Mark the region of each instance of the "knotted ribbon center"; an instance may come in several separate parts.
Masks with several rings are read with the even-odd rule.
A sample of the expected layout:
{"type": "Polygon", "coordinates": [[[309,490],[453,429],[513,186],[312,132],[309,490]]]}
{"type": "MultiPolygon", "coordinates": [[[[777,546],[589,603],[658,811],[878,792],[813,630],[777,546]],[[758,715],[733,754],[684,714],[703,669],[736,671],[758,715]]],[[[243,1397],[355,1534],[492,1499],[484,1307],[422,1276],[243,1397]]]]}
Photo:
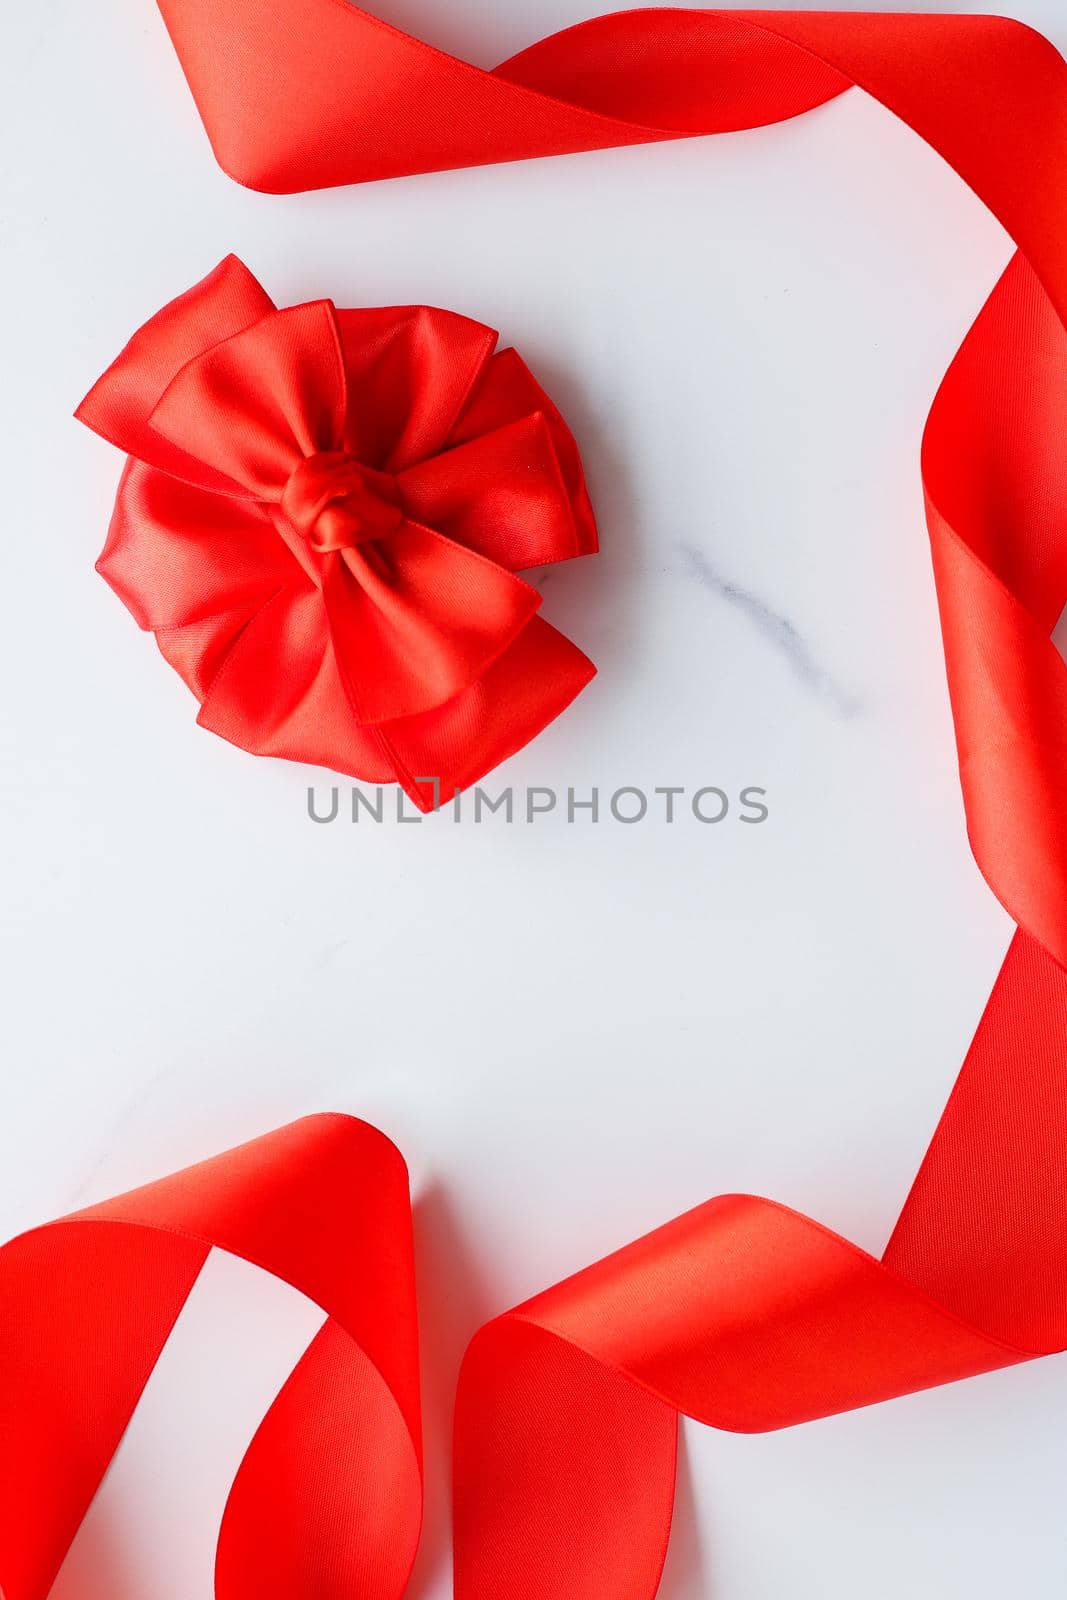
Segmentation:
{"type": "Polygon", "coordinates": [[[315,552],[322,554],[335,552],[390,535],[405,521],[398,481],[390,474],[367,467],[342,451],[328,451],[304,458],[290,475],[281,498],[282,511],[315,552]]]}

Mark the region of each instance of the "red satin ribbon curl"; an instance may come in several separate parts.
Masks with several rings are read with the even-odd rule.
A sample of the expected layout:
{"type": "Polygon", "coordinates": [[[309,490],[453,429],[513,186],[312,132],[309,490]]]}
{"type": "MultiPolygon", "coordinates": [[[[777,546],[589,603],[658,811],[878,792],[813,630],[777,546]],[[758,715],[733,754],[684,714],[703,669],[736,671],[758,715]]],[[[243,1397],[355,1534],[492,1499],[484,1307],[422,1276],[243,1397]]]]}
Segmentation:
{"type": "MultiPolygon", "coordinates": [[[[781,1427],[1067,1348],[1067,670],[1049,637],[1067,598],[1067,70],[1054,48],[1026,27],[998,18],[811,13],[643,11],[598,19],[548,39],[489,74],[434,50],[339,0],[162,0],[162,8],[220,160],[238,180],[277,191],[760,125],[804,112],[857,83],[906,121],[951,163],[1011,233],[1020,248],[949,371],[930,415],[922,452],[929,525],[969,833],[980,870],[1019,926],[958,1082],[881,1262],[798,1214],[752,1196],[716,1199],[486,1327],[474,1338],[461,1374],[455,1426],[456,1593],[460,1600],[644,1600],[655,1592],[669,1532],[678,1412],[741,1431],[781,1427]]],[[[410,1416],[410,1386],[393,1372],[393,1407],[348,1455],[297,1452],[306,1474],[284,1486],[299,1499],[318,1595],[399,1593],[414,1537],[410,1495],[398,1487],[392,1523],[364,1567],[356,1539],[337,1557],[333,1541],[359,1524],[331,1499],[376,1467],[401,1483],[405,1453],[397,1419],[410,1416]]],[[[76,1415],[89,1433],[96,1421],[84,1387],[28,1433],[22,1454],[39,1461],[76,1415]]],[[[220,1595],[277,1594],[251,1543],[230,1565],[220,1558],[220,1595]]],[[[42,1600],[38,1545],[4,1581],[8,1600],[42,1600]]],[[[63,1311],[41,1296],[41,1348],[54,1336],[87,1385],[63,1311]]],[[[164,1331],[146,1306],[132,1332],[138,1374],[164,1331]]],[[[124,1414],[136,1381],[110,1407],[83,1490],[124,1414]]],[[[25,1501],[0,1547],[26,1551],[37,1536],[25,1501]]],[[[299,1440],[308,1423],[299,1406],[281,1410],[299,1440]]],[[[265,1509],[277,1511],[268,1475],[254,1479],[265,1509]]],[[[375,1227],[404,1228],[366,1202],[375,1227]]],[[[392,1308],[408,1271],[400,1249],[392,1308]]],[[[3,1288],[13,1257],[0,1255],[3,1288]]]]}
{"type": "Polygon", "coordinates": [[[513,349],[496,352],[493,329],[429,306],[350,310],[323,301],[279,311],[245,267],[233,256],[144,325],[78,408],[78,418],[129,453],[99,570],[199,698],[199,723],[246,750],[324,765],[372,782],[398,781],[423,811],[444,802],[524,745],[584,687],[596,669],[576,647],[536,614],[542,599],[517,571],[595,551],[596,530],[575,442],[557,410],[513,349]]]}
{"type": "Polygon", "coordinates": [[[379,1132],[347,1116],[318,1116],[298,1122],[215,1159],[22,1236],[0,1250],[0,1588],[4,1600],[44,1600],[165,1342],[213,1246],[241,1257],[300,1289],[329,1316],[252,1439],[229,1496],[218,1543],[216,1590],[219,1600],[395,1596],[405,1584],[418,1540],[421,1500],[421,1442],[412,1238],[406,1167],[397,1149],[379,1132]]]}

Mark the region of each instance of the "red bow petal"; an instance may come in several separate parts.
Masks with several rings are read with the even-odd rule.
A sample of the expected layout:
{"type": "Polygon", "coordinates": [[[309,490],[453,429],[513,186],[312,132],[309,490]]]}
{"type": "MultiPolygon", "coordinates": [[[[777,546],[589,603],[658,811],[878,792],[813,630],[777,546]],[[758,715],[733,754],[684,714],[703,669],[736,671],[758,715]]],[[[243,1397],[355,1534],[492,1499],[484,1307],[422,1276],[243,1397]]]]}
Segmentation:
{"type": "Polygon", "coordinates": [[[169,386],[152,414],[152,426],[189,454],[226,475],[254,497],[263,500],[277,499],[294,467],[304,457],[336,448],[342,436],[347,401],[345,375],[333,309],[328,301],[319,301],[275,312],[188,363],[169,386]]]}
{"type": "Polygon", "coordinates": [[[196,285],[160,310],[138,331],[77,408],[76,418],[129,454],[178,476],[211,488],[233,491],[233,483],[216,473],[205,472],[204,465],[162,437],[148,423],[166,387],[190,360],[274,311],[274,304],[244,265],[232,254],[196,285]]]}
{"type": "Polygon", "coordinates": [[[400,481],[405,505],[412,517],[512,571],[569,559],[581,553],[572,501],[566,487],[546,419],[538,413],[453,448],[401,474],[400,481]]]}
{"type": "Polygon", "coordinates": [[[239,634],[205,691],[198,724],[249,752],[316,764],[374,782],[395,781],[396,775],[389,753],[373,729],[361,726],[355,717],[339,672],[321,596],[313,588],[304,592],[284,591],[259,610],[239,634]]]}
{"type": "Polygon", "coordinates": [[[498,338],[494,330],[470,319],[438,308],[420,307],[337,309],[336,315],[347,375],[350,400],[344,447],[361,462],[373,467],[397,472],[436,453],[442,446],[491,356],[498,338]]]}
{"type": "Polygon", "coordinates": [[[378,731],[388,743],[400,782],[419,808],[426,811],[470,787],[527,744],[564,710],[595,676],[596,667],[574,644],[540,617],[535,615],[509,647],[471,687],[431,713],[384,725],[378,731]]]}
{"type": "Polygon", "coordinates": [[[559,468],[570,499],[579,554],[595,553],[598,548],[597,530],[576,442],[561,413],[514,349],[508,348],[495,354],[471,395],[447,441],[447,445],[457,445],[536,413],[543,417],[550,434],[559,468]]]}
{"type": "MultiPolygon", "coordinates": [[[[399,782],[420,809],[426,812],[471,785],[526,744],[563,711],[595,675],[595,667],[570,641],[536,615],[476,682],[434,711],[367,728],[356,723],[342,683],[319,597],[283,595],[266,605],[240,632],[204,694],[199,724],[246,751],[321,765],[370,783],[399,782]]],[[[162,634],[159,643],[166,653],[170,637],[162,634]]]]}
{"type": "Polygon", "coordinates": [[[263,603],[258,598],[230,610],[218,613],[202,620],[155,630],[155,640],[160,653],[179,675],[199,702],[205,701],[229,656],[263,607],[263,603]]]}
{"type": "Polygon", "coordinates": [[[392,538],[326,559],[322,590],[334,645],[358,720],[372,725],[433,710],[471,685],[515,638],[541,604],[538,592],[498,565],[419,524],[408,521],[392,538]]]}
{"type": "Polygon", "coordinates": [[[309,583],[264,509],[249,502],[207,492],[133,459],[123,474],[106,545],[95,567],[124,602],[143,629],[175,628],[227,611],[261,605],[282,586],[309,583]]]}

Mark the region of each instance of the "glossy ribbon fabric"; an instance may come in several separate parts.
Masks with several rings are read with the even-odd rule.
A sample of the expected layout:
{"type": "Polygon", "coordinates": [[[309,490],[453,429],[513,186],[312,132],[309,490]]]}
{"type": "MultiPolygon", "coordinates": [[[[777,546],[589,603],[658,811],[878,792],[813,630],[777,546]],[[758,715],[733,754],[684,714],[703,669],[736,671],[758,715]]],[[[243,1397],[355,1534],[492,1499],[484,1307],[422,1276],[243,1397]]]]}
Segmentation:
{"type": "MultiPolygon", "coordinates": [[[[645,1600],[655,1592],[669,1533],[678,1412],[733,1430],[773,1429],[1007,1365],[1067,1346],[1067,672],[1049,637],[1067,597],[1067,68],[1032,30],[994,18],[843,14],[644,11],[595,20],[542,43],[490,74],[457,62],[338,0],[164,0],[163,9],[221,161],[243,181],[282,190],[756,125],[796,115],[859,83],[936,147],[999,217],[1020,248],[941,386],[926,430],[922,467],[968,827],[978,865],[1019,926],[950,1102],[881,1262],[770,1200],[715,1199],[480,1330],[460,1375],[455,1434],[456,1593],[460,1600],[645,1600]]],[[[307,1123],[188,1177],[17,1243],[0,1256],[4,1349],[2,1551],[5,1600],[39,1600],[208,1244],[217,1241],[308,1288],[334,1319],[269,1416],[237,1481],[220,1540],[219,1596],[397,1596],[404,1585],[418,1526],[408,1219],[394,1160],[361,1124],[307,1123]]]]}
{"type": "Polygon", "coordinates": [[[279,311],[245,267],[233,256],[143,326],[81,404],[77,415],[129,455],[99,569],[198,697],[200,724],[249,751],[321,764],[372,782],[398,781],[423,811],[446,800],[525,744],[579,692],[595,671],[581,651],[536,615],[541,597],[517,570],[569,559],[596,549],[596,531],[575,443],[562,418],[514,350],[496,351],[496,332],[459,315],[429,307],[340,310],[327,300],[279,311]]]}
{"type": "Polygon", "coordinates": [[[859,85],[906,122],[953,166],[1009,231],[1020,249],[947,376],[926,430],[923,471],[967,819],[979,866],[1014,918],[1062,965],[1067,959],[1067,831],[1062,826],[1067,777],[1064,668],[1048,639],[1067,596],[1067,542],[1062,525],[1066,470],[1062,446],[1067,296],[1067,65],[1049,42],[1024,25],[998,17],[816,12],[639,10],[597,18],[544,40],[489,73],[434,49],[343,0],[161,0],[161,8],[220,162],[239,181],[273,191],[288,191],[463,166],[752,127],[792,117],[859,85]]]}
{"type": "MultiPolygon", "coordinates": [[[[483,1327],[471,1343],[459,1378],[454,1467],[456,1594],[464,1600],[498,1597],[629,1600],[655,1594],[670,1532],[678,1411],[726,1429],[771,1429],[1014,1363],[1064,1343],[1064,1208],[1062,1175],[1065,982],[1030,941],[1019,939],[883,1264],[795,1212],[749,1195],[714,1199],[483,1327]],[[1007,1029],[1030,1026],[1036,997],[1054,1043],[1036,1076],[1031,1061],[1004,1061],[996,1045],[1007,1029]],[[1014,1127],[1002,1144],[988,1138],[977,1173],[972,1135],[977,1101],[994,1127],[1014,1127]]],[[[0,1250],[0,1587],[4,1600],[44,1600],[210,1249],[219,1247],[272,1273],[313,1299],[328,1318],[263,1419],[238,1470],[221,1522],[215,1571],[218,1600],[391,1600],[404,1592],[418,1544],[423,1499],[418,1344],[410,1203],[404,1159],[385,1136],[354,1118],[319,1114],[187,1170],[23,1235],[0,1250]]]]}
{"type": "Polygon", "coordinates": [[[407,1173],[398,1151],[380,1133],[351,1118],[322,1116],[300,1122],[185,1172],[21,1236],[0,1252],[0,1587],[4,1600],[44,1600],[160,1352],[213,1246],[240,1256],[303,1291],[329,1315],[268,1413],[244,1458],[228,1501],[218,1546],[216,1590],[220,1600],[377,1597],[399,1592],[415,1549],[420,1521],[420,1444],[417,1338],[407,1173]]]}

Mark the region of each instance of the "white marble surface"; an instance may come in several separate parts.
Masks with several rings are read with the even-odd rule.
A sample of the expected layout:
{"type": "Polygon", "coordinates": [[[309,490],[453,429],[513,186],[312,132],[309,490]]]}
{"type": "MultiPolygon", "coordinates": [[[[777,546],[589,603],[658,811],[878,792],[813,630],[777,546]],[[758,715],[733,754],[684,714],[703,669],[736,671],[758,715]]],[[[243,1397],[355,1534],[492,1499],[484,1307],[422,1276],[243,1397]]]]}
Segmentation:
{"type": "MultiPolygon", "coordinates": [[[[965,843],[916,464],[920,431],[937,380],[1010,251],[999,229],[935,155],[858,92],[794,124],[755,133],[279,200],[240,191],[216,170],[150,0],[40,0],[5,17],[0,83],[5,538],[2,545],[6,758],[4,1079],[0,1104],[0,1231],[5,1235],[322,1107],[373,1119],[403,1146],[415,1178],[426,1356],[430,1514],[415,1594],[448,1595],[444,1447],[455,1362],[480,1320],[716,1191],[754,1189],[806,1210],[876,1251],[884,1242],[965,1049],[1011,931],[972,864],[965,843]],[[516,785],[765,786],[771,814],[764,826],[583,823],[316,827],[305,814],[308,769],[253,760],[196,729],[190,697],[94,572],[119,460],[67,416],[138,322],[232,249],[282,302],[328,294],[341,303],[437,301],[494,323],[545,379],[579,434],[602,523],[603,555],[548,578],[545,611],[598,660],[601,675],[568,714],[499,776],[516,785]]],[[[666,1600],[1049,1597],[1063,1590],[1064,1363],[1054,1360],[772,1437],[736,1438],[689,1427],[666,1600]]],[[[59,1585],[64,1600],[205,1600],[227,1473],[309,1325],[309,1309],[221,1259],[198,1291],[59,1585]]],[[[389,0],[389,17],[487,64],[594,6],[567,0],[389,0]]],[[[1017,0],[1016,11],[1067,47],[1062,0],[1017,0]]]]}

